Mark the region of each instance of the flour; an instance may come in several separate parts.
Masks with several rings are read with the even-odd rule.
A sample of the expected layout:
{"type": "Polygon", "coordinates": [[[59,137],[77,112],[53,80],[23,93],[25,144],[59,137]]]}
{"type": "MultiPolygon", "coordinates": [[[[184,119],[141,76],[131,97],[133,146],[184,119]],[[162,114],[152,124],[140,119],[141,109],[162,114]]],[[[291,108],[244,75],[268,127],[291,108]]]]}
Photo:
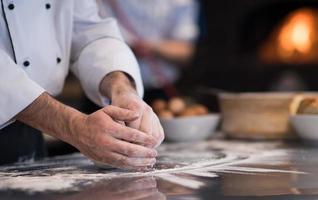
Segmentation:
{"type": "Polygon", "coordinates": [[[51,176],[50,178],[36,177],[23,177],[7,178],[1,179],[0,186],[0,188],[5,189],[12,189],[36,192],[46,191],[49,190],[56,191],[60,191],[64,189],[70,188],[75,184],[75,180],[69,179],[64,179],[63,177],[59,176],[51,176]]]}
{"type": "Polygon", "coordinates": [[[131,172],[115,169],[101,170],[96,168],[92,162],[79,154],[67,156],[58,157],[40,162],[19,164],[12,166],[0,167],[0,190],[21,190],[29,193],[51,191],[59,192],[68,191],[79,191],[83,185],[91,185],[104,180],[110,180],[118,178],[151,176],[160,179],[185,187],[193,189],[198,189],[206,184],[198,179],[190,178],[195,176],[213,178],[218,176],[221,173],[247,173],[251,174],[260,173],[304,173],[302,172],[288,170],[272,169],[247,166],[252,165],[266,164],[266,166],[283,164],[289,161],[289,149],[279,149],[280,143],[255,143],[231,142],[211,141],[213,142],[200,143],[192,145],[190,150],[188,144],[172,145],[163,146],[160,150],[160,155],[155,169],[147,172],[131,172]]]}
{"type": "Polygon", "coordinates": [[[183,185],[181,186],[187,187],[193,189],[198,189],[205,185],[203,184],[205,183],[198,181],[184,178],[169,174],[160,174],[156,176],[162,179],[178,185],[183,185]]]}

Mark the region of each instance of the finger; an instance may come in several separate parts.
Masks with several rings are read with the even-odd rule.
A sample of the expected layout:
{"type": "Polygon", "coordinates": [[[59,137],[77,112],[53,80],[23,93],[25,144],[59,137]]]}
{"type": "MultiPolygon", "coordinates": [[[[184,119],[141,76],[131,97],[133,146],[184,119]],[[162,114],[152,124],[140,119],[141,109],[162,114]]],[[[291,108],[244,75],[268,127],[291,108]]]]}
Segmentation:
{"type": "Polygon", "coordinates": [[[151,109],[145,109],[145,111],[143,112],[140,124],[140,128],[139,130],[150,135],[154,134],[153,133],[153,113],[151,109]]]}
{"type": "Polygon", "coordinates": [[[99,151],[98,153],[93,153],[85,154],[89,157],[96,163],[97,163],[101,166],[109,166],[117,168],[131,170],[135,170],[148,169],[149,167],[153,167],[156,162],[156,158],[130,158],[121,154],[115,152],[107,151],[103,152],[99,151]]]}
{"type": "Polygon", "coordinates": [[[152,123],[153,129],[152,134],[154,137],[154,139],[155,137],[158,141],[160,132],[157,120],[156,121],[155,117],[153,117],[154,119],[153,118],[152,123]]]}
{"type": "Polygon", "coordinates": [[[141,117],[137,118],[137,119],[126,123],[127,126],[131,128],[139,130],[140,129],[141,121],[141,117]]]}
{"type": "Polygon", "coordinates": [[[153,134],[156,139],[157,139],[157,144],[153,147],[156,148],[163,142],[164,138],[164,131],[159,119],[158,118],[156,115],[155,118],[154,123],[155,123],[154,127],[156,127],[155,130],[154,132],[153,130],[153,134]]]}
{"type": "Polygon", "coordinates": [[[130,158],[128,157],[115,152],[110,152],[111,157],[112,161],[110,164],[112,166],[124,169],[133,170],[137,170],[141,168],[144,168],[151,167],[156,163],[156,159],[154,158],[130,158]]]}
{"type": "Polygon", "coordinates": [[[149,167],[153,167],[155,165],[156,161],[156,159],[154,158],[127,158],[126,163],[127,164],[133,168],[131,169],[149,169],[149,167]]]}
{"type": "Polygon", "coordinates": [[[110,149],[116,152],[124,155],[128,157],[148,158],[155,158],[157,155],[158,154],[156,150],[154,149],[147,148],[143,146],[135,144],[130,143],[125,141],[114,139],[111,142],[110,149]]]}
{"type": "Polygon", "coordinates": [[[127,126],[132,128],[135,129],[140,130],[141,121],[142,115],[144,111],[144,105],[139,103],[135,103],[134,105],[129,108],[139,113],[139,118],[133,121],[127,122],[126,124],[127,126]]]}
{"type": "Polygon", "coordinates": [[[128,122],[133,121],[139,118],[139,113],[137,112],[126,109],[125,109],[118,107],[110,105],[108,106],[107,106],[102,109],[104,112],[115,120],[119,121],[123,121],[128,122]]]}
{"type": "Polygon", "coordinates": [[[151,148],[156,148],[154,147],[159,146],[158,143],[158,138],[156,134],[157,125],[156,125],[155,121],[152,121],[150,122],[152,127],[152,132],[151,134],[155,141],[155,142],[148,145],[146,145],[146,147],[151,148]]]}
{"type": "Polygon", "coordinates": [[[114,120],[114,121],[123,126],[127,126],[126,125],[124,121],[114,120]]]}
{"type": "Polygon", "coordinates": [[[151,146],[147,146],[147,147],[152,148],[156,148],[161,144],[164,139],[164,132],[159,120],[155,114],[153,117],[154,118],[152,122],[152,128],[153,126],[152,134],[156,141],[156,143],[155,144],[151,146]]]}
{"type": "Polygon", "coordinates": [[[157,144],[156,143],[156,139],[152,136],[135,129],[118,124],[114,124],[114,130],[113,137],[127,141],[145,146],[149,146],[157,144]]]}

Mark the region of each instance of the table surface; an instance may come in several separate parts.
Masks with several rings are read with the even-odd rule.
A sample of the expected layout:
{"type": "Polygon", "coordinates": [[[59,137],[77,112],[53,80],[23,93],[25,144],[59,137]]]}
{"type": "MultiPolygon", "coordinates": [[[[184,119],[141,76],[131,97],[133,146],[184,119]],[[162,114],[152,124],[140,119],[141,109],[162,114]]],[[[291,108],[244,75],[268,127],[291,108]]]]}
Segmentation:
{"type": "Polygon", "coordinates": [[[75,154],[47,159],[41,161],[22,163],[0,167],[0,199],[112,199],[117,200],[132,199],[220,199],[262,199],[318,199],[318,149],[299,143],[267,142],[253,142],[217,140],[187,144],[165,144],[160,147],[158,161],[154,169],[146,172],[132,172],[115,169],[99,169],[89,160],[79,154],[75,154]]]}

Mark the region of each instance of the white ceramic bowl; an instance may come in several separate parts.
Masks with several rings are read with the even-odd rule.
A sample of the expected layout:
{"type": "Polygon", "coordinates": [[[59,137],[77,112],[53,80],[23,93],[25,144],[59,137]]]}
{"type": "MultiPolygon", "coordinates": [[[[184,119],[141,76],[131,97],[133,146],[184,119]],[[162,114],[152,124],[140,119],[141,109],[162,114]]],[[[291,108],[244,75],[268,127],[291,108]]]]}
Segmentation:
{"type": "Polygon", "coordinates": [[[303,139],[308,140],[306,141],[318,142],[318,115],[296,115],[291,117],[290,116],[291,123],[293,127],[299,136],[300,137],[303,139]]]}
{"type": "Polygon", "coordinates": [[[170,119],[162,119],[160,120],[165,132],[165,137],[168,141],[181,142],[187,142],[198,141],[206,139],[214,133],[217,126],[219,122],[220,118],[219,114],[209,114],[207,115],[197,116],[185,117],[181,117],[170,119]]]}

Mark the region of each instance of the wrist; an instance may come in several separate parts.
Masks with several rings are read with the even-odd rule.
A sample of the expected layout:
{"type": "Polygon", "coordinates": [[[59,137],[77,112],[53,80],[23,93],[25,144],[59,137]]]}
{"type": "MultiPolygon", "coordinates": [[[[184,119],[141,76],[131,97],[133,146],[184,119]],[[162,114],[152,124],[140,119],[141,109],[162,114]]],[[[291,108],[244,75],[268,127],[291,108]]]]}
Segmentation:
{"type": "Polygon", "coordinates": [[[76,140],[80,139],[81,135],[79,134],[84,131],[85,132],[86,132],[85,127],[87,116],[87,115],[76,110],[74,110],[69,118],[69,120],[67,128],[67,136],[65,139],[66,141],[74,146],[76,146],[77,143],[76,140]]]}
{"type": "Polygon", "coordinates": [[[132,78],[128,75],[123,72],[122,72],[116,71],[118,72],[113,72],[105,76],[105,77],[101,83],[100,90],[102,94],[110,99],[123,93],[130,92],[138,94],[137,93],[135,85],[135,84],[132,78]]]}

